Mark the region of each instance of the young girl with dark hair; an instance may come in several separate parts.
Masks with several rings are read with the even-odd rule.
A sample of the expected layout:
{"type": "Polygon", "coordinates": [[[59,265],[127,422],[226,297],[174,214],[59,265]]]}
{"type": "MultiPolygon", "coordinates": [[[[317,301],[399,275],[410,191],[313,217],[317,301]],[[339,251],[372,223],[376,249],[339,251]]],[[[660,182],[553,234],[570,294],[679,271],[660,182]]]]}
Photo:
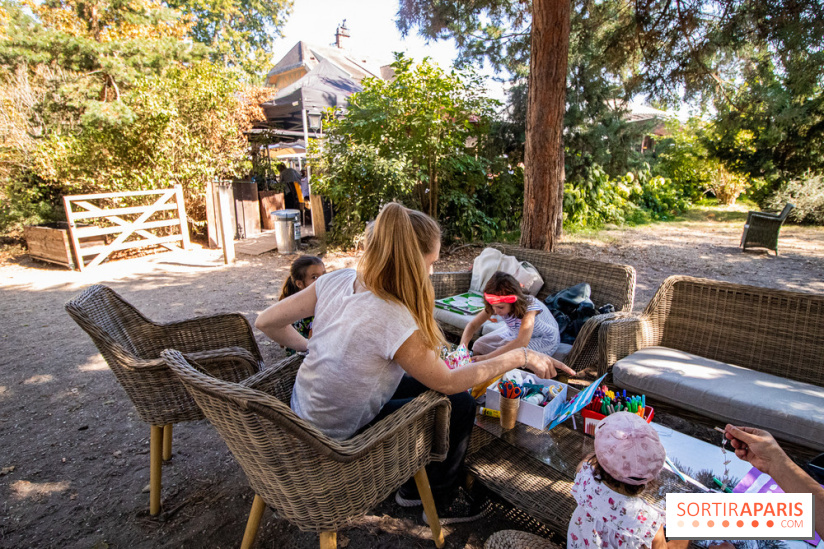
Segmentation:
{"type": "MultiPolygon", "coordinates": [[[[323,261],[316,256],[304,255],[294,260],[290,268],[290,273],[282,285],[279,301],[281,301],[292,295],[296,294],[302,290],[312,285],[319,277],[325,273],[325,267],[323,261]]],[[[309,316],[293,323],[292,325],[302,336],[307,338],[311,337],[314,316],[309,316]]],[[[288,348],[286,350],[288,356],[295,354],[295,350],[288,348]]]]}
{"type": "Polygon", "coordinates": [[[487,358],[495,357],[512,349],[524,347],[550,355],[556,351],[560,342],[559,328],[555,319],[542,302],[530,295],[524,293],[519,283],[512,275],[499,271],[491,276],[484,289],[485,309],[476,315],[466,327],[462,336],[461,343],[468,346],[473,336],[486,322],[496,315],[505,325],[481,337],[474,343],[473,350],[476,356],[487,358]]]}

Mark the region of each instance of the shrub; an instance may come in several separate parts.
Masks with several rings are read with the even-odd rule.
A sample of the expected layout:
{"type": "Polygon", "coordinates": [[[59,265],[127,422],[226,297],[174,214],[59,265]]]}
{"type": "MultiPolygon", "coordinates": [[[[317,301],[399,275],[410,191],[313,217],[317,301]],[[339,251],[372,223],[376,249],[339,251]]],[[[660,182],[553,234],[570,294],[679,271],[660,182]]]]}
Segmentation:
{"type": "Polygon", "coordinates": [[[818,224],[824,224],[824,175],[807,172],[800,178],[791,180],[783,184],[766,202],[766,207],[773,210],[780,211],[787,202],[791,203],[796,207],[790,214],[790,218],[798,222],[818,224]]]}

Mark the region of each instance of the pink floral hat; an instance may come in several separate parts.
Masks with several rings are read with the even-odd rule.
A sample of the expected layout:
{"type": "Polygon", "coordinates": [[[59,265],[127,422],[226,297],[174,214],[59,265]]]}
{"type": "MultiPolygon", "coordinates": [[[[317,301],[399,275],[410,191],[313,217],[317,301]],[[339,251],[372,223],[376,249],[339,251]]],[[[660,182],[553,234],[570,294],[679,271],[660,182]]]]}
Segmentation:
{"type": "Polygon", "coordinates": [[[666,453],[654,428],[639,416],[628,412],[618,412],[608,416],[599,423],[595,430],[595,451],[598,462],[607,473],[617,480],[630,485],[643,485],[656,478],[661,470],[665,461],[666,453]]]}

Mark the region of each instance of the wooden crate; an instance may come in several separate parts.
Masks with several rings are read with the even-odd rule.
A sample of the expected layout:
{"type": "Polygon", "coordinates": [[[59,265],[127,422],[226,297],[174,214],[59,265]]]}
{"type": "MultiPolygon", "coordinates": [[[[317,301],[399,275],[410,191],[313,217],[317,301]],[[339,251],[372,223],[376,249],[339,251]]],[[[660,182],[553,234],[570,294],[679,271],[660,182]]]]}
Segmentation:
{"type": "Polygon", "coordinates": [[[273,230],[275,227],[274,222],[271,216],[271,212],[284,209],[285,207],[284,194],[276,191],[258,191],[260,206],[260,216],[263,228],[266,230],[273,230]]]}
{"type": "MultiPolygon", "coordinates": [[[[59,222],[40,226],[24,226],[24,236],[26,240],[29,254],[34,259],[60,265],[73,270],[77,269],[77,261],[72,250],[67,222],[59,222]]],[[[79,246],[84,247],[106,244],[105,236],[82,238],[79,246]]]]}

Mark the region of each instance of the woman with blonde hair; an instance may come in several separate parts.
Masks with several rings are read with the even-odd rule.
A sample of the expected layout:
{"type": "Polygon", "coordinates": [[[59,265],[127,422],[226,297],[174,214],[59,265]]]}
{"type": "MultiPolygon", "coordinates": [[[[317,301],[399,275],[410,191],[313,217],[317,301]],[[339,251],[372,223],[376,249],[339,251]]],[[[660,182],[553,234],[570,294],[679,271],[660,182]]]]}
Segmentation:
{"type": "MultiPolygon", "coordinates": [[[[290,404],[295,413],[335,439],[347,439],[371,423],[392,412],[428,388],[451,396],[450,450],[444,462],[431,464],[427,469],[433,492],[438,499],[449,496],[457,485],[475,414],[475,402],[465,390],[514,368],[527,367],[543,378],[555,377],[557,368],[574,376],[573,370],[548,356],[525,348],[515,349],[492,358],[451,371],[439,357],[443,336],[433,317],[434,290],[429,277],[434,263],[439,257],[441,232],[437,222],[422,213],[391,202],[383,208],[374,223],[365,251],[356,270],[343,269],[321,277],[312,286],[269,307],[257,319],[254,325],[279,344],[308,353],[298,372],[290,404]],[[311,315],[315,316],[312,339],[307,340],[292,327],[293,322],[311,315]]],[[[414,483],[406,483],[395,499],[402,505],[420,505],[414,483]]]]}

